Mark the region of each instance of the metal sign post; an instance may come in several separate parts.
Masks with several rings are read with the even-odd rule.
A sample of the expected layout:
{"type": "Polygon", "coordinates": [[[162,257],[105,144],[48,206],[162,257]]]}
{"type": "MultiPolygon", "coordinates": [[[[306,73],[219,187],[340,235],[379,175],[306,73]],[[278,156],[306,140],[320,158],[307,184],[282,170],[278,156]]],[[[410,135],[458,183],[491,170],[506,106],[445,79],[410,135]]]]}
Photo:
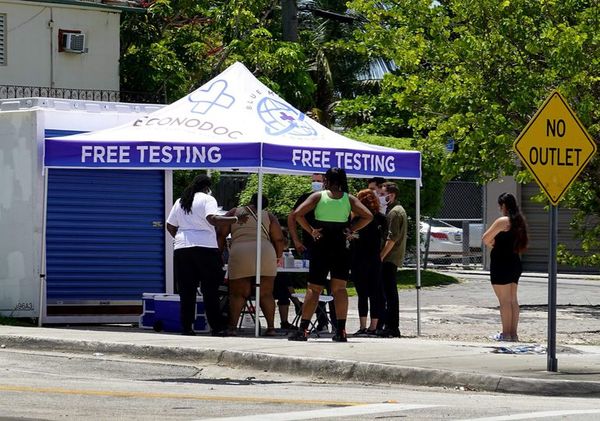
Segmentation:
{"type": "Polygon", "coordinates": [[[557,261],[557,205],[569,187],[577,178],[596,152],[597,146],[566,101],[558,91],[554,91],[544,102],[514,143],[514,148],[524,165],[528,168],[551,203],[550,224],[550,243],[548,273],[548,329],[547,370],[557,372],[556,345],[557,261]]]}
{"type": "Polygon", "coordinates": [[[558,207],[552,204],[550,212],[550,250],[548,272],[548,327],[547,350],[547,371],[557,372],[558,366],[558,361],[556,357],[556,317],[557,295],[557,263],[556,259],[557,249],[557,231],[558,207]]]}

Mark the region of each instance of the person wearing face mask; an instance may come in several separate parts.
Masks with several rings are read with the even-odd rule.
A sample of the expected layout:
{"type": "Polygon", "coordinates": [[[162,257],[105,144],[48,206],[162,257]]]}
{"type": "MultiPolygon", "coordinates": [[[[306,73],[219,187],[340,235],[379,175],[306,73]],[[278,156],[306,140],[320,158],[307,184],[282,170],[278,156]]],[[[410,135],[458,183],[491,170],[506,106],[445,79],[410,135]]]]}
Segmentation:
{"type": "Polygon", "coordinates": [[[378,199],[379,203],[379,212],[384,215],[386,214],[387,203],[386,199],[383,195],[382,190],[382,185],[386,182],[385,178],[381,177],[373,177],[368,180],[368,189],[372,190],[376,195],[378,199]]]}
{"type": "Polygon", "coordinates": [[[324,180],[324,189],[320,192],[312,193],[291,215],[292,221],[298,224],[315,239],[310,262],[309,279],[299,330],[287,338],[293,341],[307,341],[309,332],[308,328],[325,284],[330,283],[336,306],[337,330],[332,340],[336,342],[347,342],[346,323],[348,304],[348,297],[346,288],[352,259],[348,241],[355,239],[358,232],[372,221],[374,215],[355,197],[348,194],[348,186],[346,172],[341,168],[330,168],[326,173],[324,180]],[[313,210],[316,218],[314,225],[309,224],[304,215],[313,210]],[[351,221],[351,214],[357,217],[351,221]]]}
{"type": "Polygon", "coordinates": [[[217,337],[226,333],[225,324],[220,311],[218,289],[223,280],[223,259],[218,247],[215,227],[228,226],[237,222],[245,223],[249,217],[219,216],[217,202],[210,194],[211,179],[206,175],[199,175],[185,188],[180,198],[176,200],[167,219],[166,229],[174,239],[174,264],[175,280],[180,298],[180,311],[182,335],[195,335],[193,328],[197,290],[199,283],[203,297],[207,320],[211,327],[212,334],[217,337]]]}
{"type": "Polygon", "coordinates": [[[399,320],[399,300],[396,279],[398,269],[402,266],[406,249],[407,231],[407,219],[406,210],[397,202],[399,190],[394,182],[387,182],[382,185],[382,193],[386,203],[387,234],[384,238],[385,242],[380,254],[382,263],[381,272],[381,280],[384,296],[384,317],[379,319],[377,335],[383,337],[400,337],[399,320]]]}
{"type": "MultiPolygon", "coordinates": [[[[310,259],[312,250],[314,245],[314,238],[303,230],[301,230],[301,238],[298,234],[295,221],[292,221],[290,212],[287,221],[289,235],[296,251],[303,259],[310,259]]],[[[315,173],[311,177],[311,192],[302,194],[297,200],[292,210],[296,210],[312,193],[323,191],[323,174],[315,173]]],[[[317,321],[316,332],[320,333],[328,331],[328,322],[325,309],[326,303],[319,302],[320,309],[317,313],[317,321]]],[[[335,314],[335,303],[330,300],[329,305],[331,320],[333,324],[332,329],[334,333],[336,321],[335,314]]],[[[314,211],[310,211],[304,216],[310,224],[314,224],[315,218],[314,211]]],[[[331,293],[329,286],[326,288],[327,294],[331,293]]]]}

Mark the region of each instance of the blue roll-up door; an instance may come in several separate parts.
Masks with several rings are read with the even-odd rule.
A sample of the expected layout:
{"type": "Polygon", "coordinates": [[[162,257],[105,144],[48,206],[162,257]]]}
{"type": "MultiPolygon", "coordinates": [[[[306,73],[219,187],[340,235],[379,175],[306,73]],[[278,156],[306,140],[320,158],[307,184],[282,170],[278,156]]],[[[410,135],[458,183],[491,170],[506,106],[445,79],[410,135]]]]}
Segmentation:
{"type": "Polygon", "coordinates": [[[49,169],[48,176],[46,257],[47,267],[47,301],[48,305],[59,304],[93,302],[116,304],[120,301],[140,301],[144,292],[165,292],[164,199],[164,172],[154,170],[97,170],[49,169]]]}

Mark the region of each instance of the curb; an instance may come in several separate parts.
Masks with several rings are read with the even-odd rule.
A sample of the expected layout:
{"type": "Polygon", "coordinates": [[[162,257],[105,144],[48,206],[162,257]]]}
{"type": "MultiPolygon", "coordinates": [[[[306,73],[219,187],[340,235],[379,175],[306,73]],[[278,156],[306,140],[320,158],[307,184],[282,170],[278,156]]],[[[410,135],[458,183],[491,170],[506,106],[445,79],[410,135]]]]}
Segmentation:
{"type": "Polygon", "coordinates": [[[551,396],[596,397],[600,394],[600,382],[585,381],[533,379],[443,370],[408,367],[344,360],[287,356],[251,352],[144,345],[90,341],[51,339],[11,335],[0,335],[0,342],[8,348],[36,350],[114,354],[125,355],[134,359],[149,358],[170,361],[204,362],[228,366],[233,368],[240,367],[276,372],[295,374],[341,381],[349,381],[380,384],[401,384],[417,386],[463,388],[470,390],[491,392],[551,396]]]}

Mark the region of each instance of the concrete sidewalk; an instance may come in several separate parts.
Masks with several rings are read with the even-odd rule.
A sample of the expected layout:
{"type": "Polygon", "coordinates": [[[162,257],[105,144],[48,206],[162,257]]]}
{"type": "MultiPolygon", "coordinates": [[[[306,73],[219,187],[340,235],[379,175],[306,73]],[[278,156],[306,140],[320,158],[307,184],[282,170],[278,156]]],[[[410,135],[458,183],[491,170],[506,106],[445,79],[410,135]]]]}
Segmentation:
{"type": "Polygon", "coordinates": [[[559,347],[557,354],[559,373],[546,372],[546,355],[542,353],[524,353],[508,354],[495,351],[528,350],[539,352],[532,344],[457,342],[441,341],[418,338],[385,339],[375,338],[350,338],[348,343],[333,343],[329,336],[302,343],[287,341],[285,336],[270,338],[197,336],[193,337],[151,332],[132,327],[117,327],[45,328],[0,326],[0,350],[20,349],[71,352],[157,359],[193,363],[208,363],[298,374],[331,381],[351,381],[384,384],[391,383],[426,386],[463,387],[467,390],[544,395],[600,397],[600,346],[579,346],[559,347]]]}

